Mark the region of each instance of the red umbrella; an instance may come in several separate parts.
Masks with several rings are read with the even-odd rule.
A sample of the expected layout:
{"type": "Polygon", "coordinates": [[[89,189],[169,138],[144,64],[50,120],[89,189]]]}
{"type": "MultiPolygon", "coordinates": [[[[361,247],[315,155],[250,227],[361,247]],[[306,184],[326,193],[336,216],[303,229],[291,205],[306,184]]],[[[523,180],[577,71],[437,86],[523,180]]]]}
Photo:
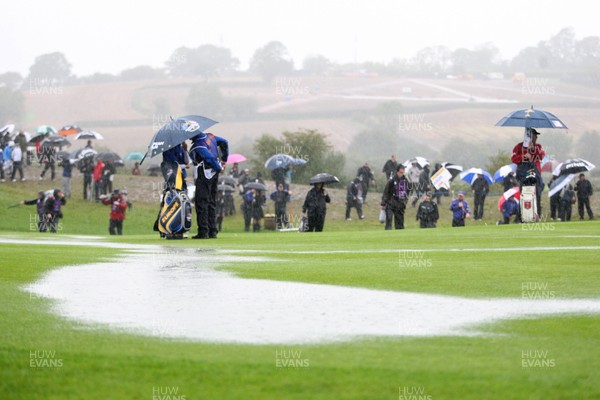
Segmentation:
{"type": "Polygon", "coordinates": [[[505,202],[512,196],[517,200],[521,199],[520,198],[520,191],[519,187],[514,187],[503,193],[503,195],[499,198],[498,203],[498,207],[499,211],[502,211],[502,207],[505,202]]]}
{"type": "Polygon", "coordinates": [[[234,153],[236,154],[229,154],[228,158],[227,159],[227,163],[237,163],[241,162],[246,161],[246,157],[240,154],[234,153]]]}

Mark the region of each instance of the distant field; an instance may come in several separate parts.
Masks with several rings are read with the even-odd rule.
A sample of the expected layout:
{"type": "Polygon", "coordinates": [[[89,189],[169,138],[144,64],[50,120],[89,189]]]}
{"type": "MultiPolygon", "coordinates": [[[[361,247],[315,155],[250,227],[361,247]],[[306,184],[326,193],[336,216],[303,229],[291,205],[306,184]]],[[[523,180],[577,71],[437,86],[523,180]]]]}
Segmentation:
{"type": "MultiPolygon", "coordinates": [[[[316,129],[329,135],[330,141],[338,151],[345,151],[352,140],[365,126],[357,116],[367,114],[381,102],[396,101],[402,104],[403,112],[398,117],[398,147],[395,152],[402,154],[402,137],[407,137],[437,152],[456,137],[469,141],[485,141],[494,149],[496,137],[514,142],[522,135],[519,129],[500,130],[493,125],[511,110],[532,105],[551,110],[567,123],[574,137],[588,130],[600,130],[600,119],[597,112],[600,96],[599,91],[532,77],[528,82],[432,79],[408,79],[376,77],[282,77],[267,85],[254,78],[216,80],[225,96],[249,96],[258,99],[259,113],[254,119],[245,121],[221,121],[212,130],[230,139],[233,148],[250,150],[253,140],[264,133],[278,134],[286,130],[296,130],[300,128],[316,129]],[[419,125],[427,124],[427,130],[419,125]]],[[[161,81],[116,83],[66,87],[58,94],[41,94],[25,91],[27,113],[24,128],[32,132],[40,124],[59,126],[78,122],[83,128],[96,130],[104,134],[107,140],[101,145],[121,153],[145,150],[152,135],[170,116],[184,114],[183,107],[190,87],[199,81],[178,79],[161,81]]],[[[398,157],[411,157],[407,154],[398,157]]]]}

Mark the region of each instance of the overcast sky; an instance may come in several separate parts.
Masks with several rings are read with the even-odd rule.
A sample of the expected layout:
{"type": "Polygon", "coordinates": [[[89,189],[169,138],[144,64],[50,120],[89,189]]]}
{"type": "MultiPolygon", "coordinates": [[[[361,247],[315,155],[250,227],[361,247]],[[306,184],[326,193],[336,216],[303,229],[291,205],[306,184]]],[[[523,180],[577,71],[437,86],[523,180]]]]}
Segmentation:
{"type": "Polygon", "coordinates": [[[76,75],[88,75],[96,72],[117,73],[124,69],[142,65],[161,67],[179,46],[195,47],[206,43],[229,47],[245,68],[256,49],[273,40],[282,41],[299,68],[307,55],[321,54],[336,62],[367,61],[388,62],[395,58],[408,58],[414,56],[418,50],[430,45],[444,45],[452,49],[463,47],[471,49],[486,42],[493,42],[500,50],[503,58],[513,57],[522,48],[535,45],[569,26],[574,28],[577,39],[589,36],[600,36],[600,2],[592,0],[546,1],[500,0],[492,2],[477,0],[434,1],[420,0],[405,1],[397,0],[257,0],[253,1],[219,0],[211,2],[195,0],[148,1],[106,0],[99,1],[69,0],[7,0],[0,5],[2,20],[0,27],[1,42],[0,72],[13,71],[26,75],[36,56],[57,51],[64,52],[76,75]]]}

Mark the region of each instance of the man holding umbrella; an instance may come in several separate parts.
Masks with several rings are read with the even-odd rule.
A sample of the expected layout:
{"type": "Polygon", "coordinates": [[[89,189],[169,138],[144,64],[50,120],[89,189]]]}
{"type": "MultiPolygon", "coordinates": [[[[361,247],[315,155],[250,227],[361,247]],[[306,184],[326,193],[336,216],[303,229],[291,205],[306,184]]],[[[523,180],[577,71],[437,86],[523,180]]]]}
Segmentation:
{"type": "Polygon", "coordinates": [[[308,227],[307,232],[320,232],[323,230],[326,213],[326,203],[330,203],[331,200],[324,186],[324,182],[316,182],[313,187],[308,192],[302,207],[302,212],[308,217],[308,227]]]}
{"type": "Polygon", "coordinates": [[[540,134],[535,128],[527,128],[526,133],[526,139],[515,146],[513,150],[511,160],[517,165],[516,174],[521,187],[532,170],[535,175],[536,182],[537,215],[541,215],[541,193],[543,188],[543,184],[541,174],[541,160],[546,156],[541,144],[537,144],[537,138],[540,134]]]}
{"type": "Polygon", "coordinates": [[[227,140],[209,133],[201,133],[191,138],[193,143],[190,152],[190,157],[197,169],[195,184],[196,188],[195,195],[195,205],[198,228],[198,234],[191,238],[198,239],[216,238],[218,233],[216,217],[216,201],[218,181],[218,175],[226,164],[229,152],[227,140]],[[219,150],[221,150],[221,155],[219,161],[219,150]]]}

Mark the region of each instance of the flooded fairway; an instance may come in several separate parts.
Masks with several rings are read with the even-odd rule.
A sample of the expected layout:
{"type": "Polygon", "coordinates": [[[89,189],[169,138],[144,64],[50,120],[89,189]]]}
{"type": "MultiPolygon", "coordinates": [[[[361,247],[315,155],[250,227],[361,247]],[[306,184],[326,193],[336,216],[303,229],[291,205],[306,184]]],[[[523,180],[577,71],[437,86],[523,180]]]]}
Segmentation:
{"type": "Polygon", "coordinates": [[[440,336],[477,335],[476,325],[500,320],[563,313],[600,313],[600,300],[553,299],[537,300],[515,299],[472,299],[449,296],[399,292],[337,286],[240,278],[230,273],[217,270],[218,266],[234,263],[254,264],[276,261],[262,256],[231,255],[224,252],[140,246],[136,251],[111,262],[64,267],[50,271],[37,282],[28,285],[23,289],[37,296],[53,299],[52,311],[63,317],[85,323],[100,324],[112,329],[153,336],[210,342],[259,344],[314,343],[350,340],[355,338],[382,336],[440,336]]]}

